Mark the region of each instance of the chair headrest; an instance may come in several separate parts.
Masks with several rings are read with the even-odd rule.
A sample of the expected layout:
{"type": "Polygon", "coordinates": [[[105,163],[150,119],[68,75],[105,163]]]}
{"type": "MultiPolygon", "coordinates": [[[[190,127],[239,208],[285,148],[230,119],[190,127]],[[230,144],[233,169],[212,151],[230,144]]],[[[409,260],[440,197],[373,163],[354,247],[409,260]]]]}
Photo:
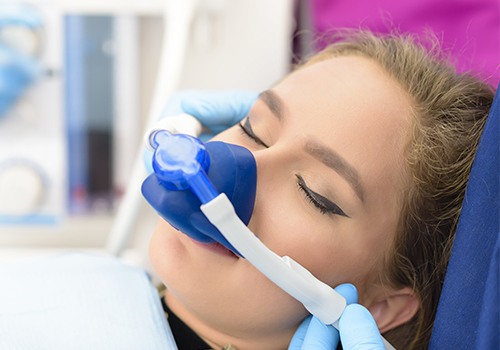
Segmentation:
{"type": "Polygon", "coordinates": [[[500,147],[499,149],[500,86],[489,114],[474,161],[467,187],[463,206],[439,304],[432,334],[430,349],[492,349],[497,347],[499,343],[498,327],[499,323],[498,276],[499,267],[498,262],[499,247],[498,238],[500,234],[499,221],[499,176],[500,172],[499,161],[500,147]]]}

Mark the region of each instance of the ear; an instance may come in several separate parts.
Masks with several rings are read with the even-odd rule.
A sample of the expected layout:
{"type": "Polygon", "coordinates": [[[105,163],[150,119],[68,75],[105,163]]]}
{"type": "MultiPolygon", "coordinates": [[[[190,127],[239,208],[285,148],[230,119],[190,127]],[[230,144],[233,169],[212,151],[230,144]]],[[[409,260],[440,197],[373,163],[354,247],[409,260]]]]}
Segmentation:
{"type": "Polygon", "coordinates": [[[407,322],[415,315],[419,308],[420,303],[413,290],[409,287],[404,287],[406,288],[391,292],[382,299],[373,301],[368,307],[378,326],[381,333],[383,333],[407,322]]]}

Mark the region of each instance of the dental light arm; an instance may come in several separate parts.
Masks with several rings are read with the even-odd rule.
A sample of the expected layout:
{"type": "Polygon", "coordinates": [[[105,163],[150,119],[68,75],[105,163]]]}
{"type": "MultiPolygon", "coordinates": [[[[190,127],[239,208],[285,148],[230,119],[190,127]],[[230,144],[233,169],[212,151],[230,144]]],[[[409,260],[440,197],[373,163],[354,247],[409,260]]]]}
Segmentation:
{"type": "MultiPolygon", "coordinates": [[[[239,218],[235,208],[225,193],[219,193],[207,175],[207,171],[210,166],[210,156],[204,144],[196,138],[186,135],[174,135],[168,131],[155,128],[146,138],[148,146],[155,150],[152,159],[155,176],[166,192],[190,190],[198,197],[201,204],[200,209],[213,226],[221,233],[211,238],[224,245],[246,259],[275,284],[303,304],[309,312],[324,323],[338,328],[338,321],[346,306],[346,300],[329,286],[317,279],[306,269],[288,256],[280,257],[264,245],[248,228],[244,222],[239,218]]],[[[143,194],[153,207],[164,217],[164,208],[158,205],[156,189],[149,187],[152,179],[148,178],[143,185],[143,194]]],[[[226,145],[229,153],[225,156],[232,158],[232,148],[242,149],[241,147],[220,143],[226,145]]],[[[255,187],[255,182],[250,176],[248,187],[255,187]]],[[[198,237],[195,229],[195,234],[184,232],[194,238],[198,237]]],[[[387,349],[394,349],[391,345],[384,340],[387,349]]],[[[250,197],[253,202],[254,193],[250,193],[250,197]]],[[[245,150],[249,154],[253,161],[250,151],[245,150]]],[[[188,213],[188,217],[193,216],[188,213]]]]}

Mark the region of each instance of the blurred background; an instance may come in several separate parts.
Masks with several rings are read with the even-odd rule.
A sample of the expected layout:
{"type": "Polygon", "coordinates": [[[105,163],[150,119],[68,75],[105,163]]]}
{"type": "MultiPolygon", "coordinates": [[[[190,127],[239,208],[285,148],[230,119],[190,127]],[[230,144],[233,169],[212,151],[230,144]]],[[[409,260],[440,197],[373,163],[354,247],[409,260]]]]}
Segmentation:
{"type": "MultiPolygon", "coordinates": [[[[263,90],[278,81],[302,58],[325,44],[325,34],[340,27],[363,27],[382,32],[397,30],[421,33],[433,31],[450,53],[459,70],[471,70],[495,86],[500,80],[500,4],[495,0],[398,2],[387,0],[372,1],[316,0],[212,0],[194,1],[192,16],[176,29],[181,33],[174,36],[168,21],[176,21],[186,2],[179,0],[86,0],[45,0],[17,1],[1,0],[0,5],[0,261],[10,261],[29,255],[72,249],[104,251],[120,204],[131,176],[134,161],[141,148],[142,134],[149,115],[156,113],[154,95],[158,79],[163,79],[168,88],[159,93],[165,104],[173,92],[184,89],[234,89],[263,90]],[[183,58],[169,67],[172,76],[158,77],[165,38],[183,38],[184,42],[172,48],[174,56],[183,58]],[[176,47],[183,54],[176,56],[176,47]]],[[[156,215],[144,204],[132,230],[134,235],[124,254],[125,258],[146,266],[143,253],[156,221],[156,215]]]]}
{"type": "MultiPolygon", "coordinates": [[[[161,0],[120,1],[110,0],[80,1],[36,1],[20,2],[3,0],[0,4],[0,164],[0,260],[10,260],[27,255],[52,252],[64,249],[104,250],[115,215],[130,177],[151,105],[158,72],[164,31],[165,2],[161,0]]],[[[199,3],[187,31],[187,44],[183,61],[175,67],[179,75],[175,89],[240,89],[261,90],[273,84],[290,70],[293,54],[292,38],[297,27],[295,14],[297,3],[286,0],[267,1],[223,0],[206,0],[199,3]]],[[[140,233],[132,246],[145,244],[156,221],[155,216],[145,205],[136,229],[140,233]]],[[[172,91],[165,91],[165,104],[172,91]]],[[[179,5],[172,1],[171,8],[179,5]]]]}

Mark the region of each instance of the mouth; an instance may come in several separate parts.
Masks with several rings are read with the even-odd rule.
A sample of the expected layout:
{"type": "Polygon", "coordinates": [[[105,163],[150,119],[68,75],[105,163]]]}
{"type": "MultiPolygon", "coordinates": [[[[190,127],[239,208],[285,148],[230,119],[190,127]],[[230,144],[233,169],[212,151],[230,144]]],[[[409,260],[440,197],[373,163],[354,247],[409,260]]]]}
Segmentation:
{"type": "Polygon", "coordinates": [[[191,238],[192,242],[201,247],[215,254],[228,257],[235,259],[239,259],[239,256],[223,245],[217,242],[205,243],[200,242],[195,240],[191,238]]]}

